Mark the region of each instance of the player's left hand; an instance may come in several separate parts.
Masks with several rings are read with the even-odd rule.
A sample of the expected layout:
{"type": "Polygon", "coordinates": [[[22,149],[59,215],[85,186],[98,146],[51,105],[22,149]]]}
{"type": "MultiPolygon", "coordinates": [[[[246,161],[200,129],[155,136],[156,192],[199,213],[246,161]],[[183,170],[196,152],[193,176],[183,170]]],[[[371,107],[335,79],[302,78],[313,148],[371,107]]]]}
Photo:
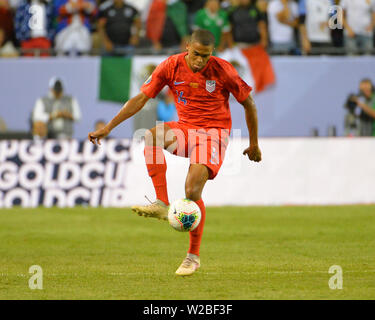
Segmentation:
{"type": "Polygon", "coordinates": [[[246,149],[243,151],[243,155],[247,155],[250,161],[260,162],[262,158],[261,153],[261,152],[258,145],[254,145],[256,146],[251,146],[246,149]]]}

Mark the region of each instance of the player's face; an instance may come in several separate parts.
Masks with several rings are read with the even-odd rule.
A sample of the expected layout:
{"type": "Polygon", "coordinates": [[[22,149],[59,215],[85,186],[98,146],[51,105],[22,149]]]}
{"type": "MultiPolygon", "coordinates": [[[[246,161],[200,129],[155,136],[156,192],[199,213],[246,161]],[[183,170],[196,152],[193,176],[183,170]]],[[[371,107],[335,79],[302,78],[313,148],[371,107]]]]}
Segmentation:
{"type": "Polygon", "coordinates": [[[214,48],[211,45],[207,46],[195,41],[196,42],[189,43],[187,46],[188,53],[186,56],[186,58],[188,65],[193,72],[197,72],[203,69],[207,63],[211,56],[214,48]]]}

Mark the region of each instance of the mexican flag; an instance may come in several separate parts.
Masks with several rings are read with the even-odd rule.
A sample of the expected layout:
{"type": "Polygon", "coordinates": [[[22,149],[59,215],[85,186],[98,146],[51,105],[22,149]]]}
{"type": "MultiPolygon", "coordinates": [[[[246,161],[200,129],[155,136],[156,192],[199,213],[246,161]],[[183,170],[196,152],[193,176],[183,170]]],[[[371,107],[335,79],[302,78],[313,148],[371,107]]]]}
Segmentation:
{"type": "Polygon", "coordinates": [[[272,64],[270,58],[265,50],[262,46],[258,45],[240,49],[237,47],[230,49],[228,49],[217,56],[224,59],[231,63],[237,70],[239,74],[247,84],[253,87],[255,93],[259,93],[265,90],[270,86],[274,84],[276,80],[272,64]]]}
{"type": "MultiPolygon", "coordinates": [[[[146,80],[152,72],[167,56],[136,56],[132,58],[116,57],[103,57],[100,62],[99,93],[99,100],[111,101],[115,102],[124,103],[132,97],[138,94],[141,86],[146,80]]],[[[255,46],[243,49],[235,48],[227,50],[218,56],[232,63],[242,77],[249,85],[253,87],[256,94],[266,89],[271,85],[275,83],[275,76],[270,59],[266,51],[260,46],[255,46]]]]}
{"type": "Polygon", "coordinates": [[[167,58],[166,56],[137,56],[132,58],[114,57],[105,57],[101,58],[100,65],[99,90],[99,100],[110,101],[124,103],[132,97],[138,94],[142,85],[161,62],[167,58]]]}
{"type": "Polygon", "coordinates": [[[130,90],[131,86],[132,66],[132,58],[116,57],[102,57],[100,63],[99,91],[99,100],[109,101],[116,102],[124,103],[131,97],[130,90]]]}

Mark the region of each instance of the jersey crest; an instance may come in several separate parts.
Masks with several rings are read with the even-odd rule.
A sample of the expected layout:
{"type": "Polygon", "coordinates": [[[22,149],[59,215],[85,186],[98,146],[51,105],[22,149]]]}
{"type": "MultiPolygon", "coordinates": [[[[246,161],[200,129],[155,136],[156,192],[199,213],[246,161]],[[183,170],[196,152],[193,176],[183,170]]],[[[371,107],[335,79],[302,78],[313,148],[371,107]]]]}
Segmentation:
{"type": "Polygon", "coordinates": [[[151,74],[147,80],[146,80],[144,84],[146,85],[150,83],[152,79],[152,75],[151,74]]]}
{"type": "Polygon", "coordinates": [[[206,89],[209,93],[213,93],[211,92],[215,91],[216,87],[216,81],[214,80],[206,80],[206,89]]]}

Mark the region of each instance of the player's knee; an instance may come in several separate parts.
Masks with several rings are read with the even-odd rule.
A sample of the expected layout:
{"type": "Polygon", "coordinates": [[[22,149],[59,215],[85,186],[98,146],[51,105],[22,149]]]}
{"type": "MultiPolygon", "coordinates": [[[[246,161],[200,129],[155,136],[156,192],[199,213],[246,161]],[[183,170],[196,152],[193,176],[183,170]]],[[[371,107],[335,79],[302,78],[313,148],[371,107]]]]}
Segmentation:
{"type": "Polygon", "coordinates": [[[154,138],[155,132],[155,128],[153,128],[151,129],[146,131],[145,136],[145,145],[148,146],[154,146],[155,144],[155,142],[156,138],[154,138]]]}
{"type": "Polygon", "coordinates": [[[201,197],[201,188],[198,186],[193,185],[191,186],[186,186],[185,188],[185,192],[186,198],[191,200],[196,201],[200,199],[201,197]]]}
{"type": "Polygon", "coordinates": [[[164,128],[160,128],[162,127],[158,125],[158,126],[146,131],[145,138],[145,144],[148,146],[157,146],[164,147],[164,128]]]}

